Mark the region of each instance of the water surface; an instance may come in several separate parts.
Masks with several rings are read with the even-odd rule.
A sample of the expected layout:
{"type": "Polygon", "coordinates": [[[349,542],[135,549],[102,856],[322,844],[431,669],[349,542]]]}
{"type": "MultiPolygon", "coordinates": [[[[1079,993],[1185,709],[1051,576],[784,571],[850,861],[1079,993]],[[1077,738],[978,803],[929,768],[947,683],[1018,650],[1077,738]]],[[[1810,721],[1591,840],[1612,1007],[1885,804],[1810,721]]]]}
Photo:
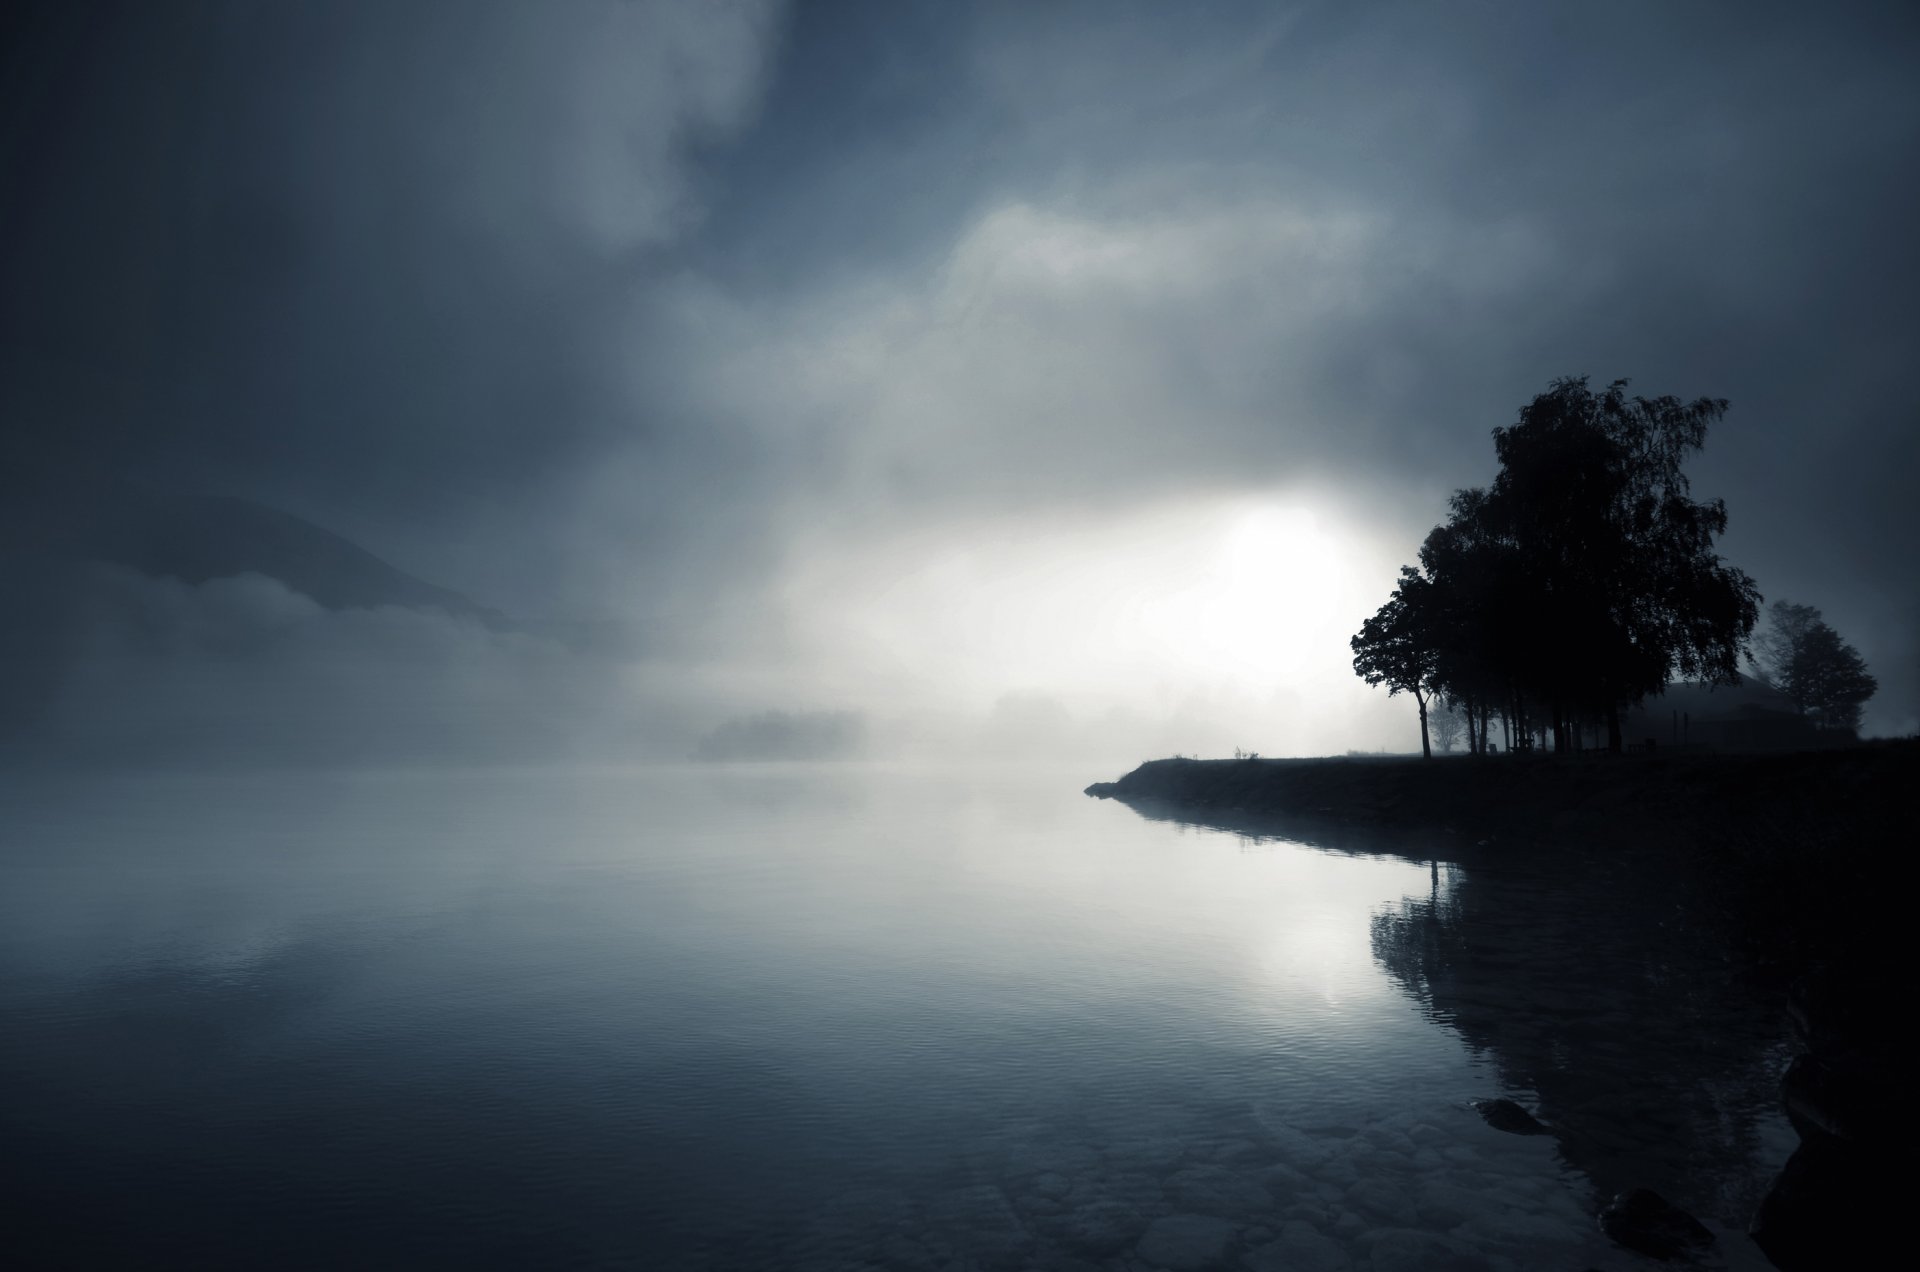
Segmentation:
{"type": "Polygon", "coordinates": [[[1697,939],[1654,886],[1623,887],[1608,863],[1551,853],[1464,866],[1443,842],[1320,846],[1156,820],[1078,794],[1086,773],[761,767],[7,779],[0,787],[0,1143],[14,1244],[35,1262],[62,1266],[772,1268],[1626,1268],[1640,1265],[1593,1230],[1599,1195],[1653,1185],[1721,1230],[1719,1264],[1760,1267],[1739,1231],[1765,1178],[1793,1146],[1771,1099],[1782,1057],[1777,1006],[1697,939]],[[1483,1126],[1466,1100],[1517,1097],[1560,1133],[1518,1138],[1483,1126]]]}

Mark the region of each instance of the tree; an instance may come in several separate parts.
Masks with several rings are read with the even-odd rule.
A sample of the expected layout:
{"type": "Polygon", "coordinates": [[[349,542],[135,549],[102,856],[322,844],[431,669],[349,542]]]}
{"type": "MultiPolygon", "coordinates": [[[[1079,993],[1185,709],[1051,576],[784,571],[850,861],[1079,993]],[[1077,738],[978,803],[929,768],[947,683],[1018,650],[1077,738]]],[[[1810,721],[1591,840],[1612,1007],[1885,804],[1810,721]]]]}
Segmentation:
{"type": "Polygon", "coordinates": [[[1683,462],[1704,446],[1707,430],[1728,409],[1725,399],[1628,398],[1624,379],[1596,394],[1583,377],[1559,379],[1522,410],[1518,423],[1494,432],[1501,468],[1488,498],[1489,516],[1520,548],[1525,574],[1554,648],[1547,666],[1533,668],[1555,708],[1556,731],[1564,742],[1570,714],[1606,717],[1610,750],[1620,750],[1619,710],[1663,689],[1673,676],[1737,685],[1740,653],[1757,619],[1759,595],[1750,578],[1715,555],[1714,542],[1728,524],[1724,502],[1692,500],[1683,462]]]}
{"type": "Polygon", "coordinates": [[[1432,584],[1419,572],[1410,567],[1402,567],[1400,581],[1390,598],[1351,641],[1354,671],[1373,687],[1385,683],[1391,696],[1406,691],[1414,696],[1419,710],[1423,758],[1432,758],[1428,724],[1428,701],[1437,664],[1437,653],[1432,584]]]}
{"type": "Polygon", "coordinates": [[[1442,698],[1439,703],[1438,708],[1430,713],[1430,720],[1432,739],[1442,753],[1451,753],[1459,741],[1463,730],[1463,721],[1460,708],[1449,699],[1442,698]]]}
{"type": "Polygon", "coordinates": [[[1780,600],[1768,609],[1769,626],[1754,642],[1753,665],[1766,681],[1788,696],[1819,728],[1857,731],[1865,704],[1877,690],[1877,683],[1859,653],[1825,622],[1818,608],[1780,600]]]}
{"type": "Polygon", "coordinates": [[[1530,651],[1536,646],[1517,617],[1523,612],[1522,580],[1513,546],[1498,533],[1489,516],[1488,491],[1481,489],[1457,491],[1450,500],[1451,518],[1428,535],[1419,552],[1422,567],[1432,584],[1431,610],[1436,650],[1435,686],[1461,715],[1470,754],[1481,755],[1487,752],[1488,720],[1496,709],[1504,711],[1530,651]]]}
{"type": "MultiPolygon", "coordinates": [[[[1502,721],[1510,745],[1540,724],[1551,730],[1556,750],[1571,750],[1585,724],[1605,720],[1610,749],[1621,750],[1620,712],[1678,677],[1737,685],[1741,654],[1758,617],[1759,595],[1751,578],[1716,555],[1715,543],[1728,524],[1723,502],[1693,500],[1683,462],[1704,445],[1707,429],[1728,407],[1722,398],[1628,397],[1624,379],[1596,393],[1581,376],[1556,380],[1493,435],[1499,470],[1490,486],[1455,493],[1448,520],[1431,532],[1420,549],[1418,647],[1428,663],[1419,674],[1421,693],[1442,693],[1464,712],[1469,751],[1485,754],[1494,720],[1502,721]]],[[[1362,667],[1361,653],[1385,650],[1402,657],[1411,639],[1392,601],[1354,641],[1357,673],[1409,691],[1408,672],[1382,653],[1362,667]]],[[[1416,571],[1407,570],[1395,595],[1406,609],[1416,571]]]]}

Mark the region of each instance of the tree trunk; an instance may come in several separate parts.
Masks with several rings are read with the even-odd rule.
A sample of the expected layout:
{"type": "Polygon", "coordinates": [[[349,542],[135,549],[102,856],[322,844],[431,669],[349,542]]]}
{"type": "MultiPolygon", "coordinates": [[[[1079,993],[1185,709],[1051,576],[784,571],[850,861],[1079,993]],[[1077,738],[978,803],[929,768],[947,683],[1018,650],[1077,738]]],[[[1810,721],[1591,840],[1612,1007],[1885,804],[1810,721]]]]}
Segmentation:
{"type": "Polygon", "coordinates": [[[1610,699],[1607,712],[1608,738],[1608,749],[1611,754],[1621,754],[1623,750],[1620,713],[1617,702],[1610,699]]]}
{"type": "Polygon", "coordinates": [[[1418,705],[1421,731],[1422,753],[1424,759],[1432,759],[1432,753],[1429,736],[1427,700],[1416,688],[1415,693],[1416,701],[1418,705]]]}

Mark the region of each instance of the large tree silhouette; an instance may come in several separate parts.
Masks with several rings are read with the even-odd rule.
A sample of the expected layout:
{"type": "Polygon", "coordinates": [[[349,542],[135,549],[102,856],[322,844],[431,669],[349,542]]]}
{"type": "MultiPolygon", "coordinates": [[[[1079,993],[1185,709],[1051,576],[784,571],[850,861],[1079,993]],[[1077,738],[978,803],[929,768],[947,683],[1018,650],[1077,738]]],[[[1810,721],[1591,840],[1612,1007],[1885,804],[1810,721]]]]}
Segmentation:
{"type": "MultiPolygon", "coordinates": [[[[1493,431],[1499,470],[1490,486],[1456,493],[1447,522],[1433,530],[1420,550],[1421,571],[1404,571],[1395,599],[1403,604],[1410,576],[1426,582],[1420,605],[1433,662],[1421,684],[1466,706],[1471,751],[1484,752],[1492,714],[1508,722],[1510,740],[1526,745],[1536,720],[1552,730],[1556,750],[1568,750],[1580,722],[1605,720],[1611,750],[1620,750],[1619,713],[1677,677],[1738,684],[1740,656],[1758,615],[1759,595],[1750,577],[1718,558],[1713,546],[1728,524],[1723,501],[1694,501],[1683,466],[1727,408],[1726,400],[1628,397],[1624,379],[1596,393],[1581,376],[1557,380],[1522,409],[1516,422],[1493,431]]],[[[1385,607],[1372,623],[1390,631],[1385,607]]]]}
{"type": "Polygon", "coordinates": [[[1351,639],[1355,671],[1370,685],[1386,684],[1390,697],[1403,691],[1411,694],[1418,704],[1423,757],[1432,758],[1428,724],[1428,702],[1437,665],[1436,618],[1432,584],[1412,567],[1402,567],[1400,583],[1386,604],[1363,624],[1361,632],[1351,639]]]}

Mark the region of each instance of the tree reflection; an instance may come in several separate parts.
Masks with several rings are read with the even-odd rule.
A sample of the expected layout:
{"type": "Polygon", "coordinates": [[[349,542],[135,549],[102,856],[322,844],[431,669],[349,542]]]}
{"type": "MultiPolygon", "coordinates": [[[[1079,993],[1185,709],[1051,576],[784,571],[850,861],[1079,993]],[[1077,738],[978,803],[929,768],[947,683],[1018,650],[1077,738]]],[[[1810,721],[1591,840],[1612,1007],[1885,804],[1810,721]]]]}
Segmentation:
{"type": "Polygon", "coordinates": [[[1621,862],[1544,853],[1523,860],[1463,867],[1433,862],[1431,891],[1375,914],[1371,931],[1374,956],[1396,983],[1496,1069],[1504,1094],[1519,1095],[1557,1134],[1561,1154],[1605,1195],[1647,1186],[1700,1213],[1743,1225],[1786,1145],[1779,1133],[1777,1077],[1785,1058],[1779,1014],[1765,994],[1742,978],[1650,873],[1620,869],[1621,862]]]}
{"type": "Polygon", "coordinates": [[[1461,1091],[1461,1098],[1512,1095],[1552,1127],[1564,1161],[1587,1177],[1601,1196],[1650,1187],[1693,1212],[1742,1229],[1793,1141],[1778,1104],[1778,1078],[1789,1056],[1777,993],[1754,981],[1728,956],[1726,934],[1699,917],[1685,898],[1698,893],[1680,865],[1629,845],[1598,853],[1550,845],[1462,843],[1438,831],[1363,827],[1306,817],[1195,811],[1162,804],[1134,803],[1142,816],[1211,827],[1251,839],[1287,839],[1332,852],[1397,856],[1429,866],[1428,894],[1406,898],[1373,916],[1373,955],[1394,983],[1494,1069],[1500,1090],[1461,1091]]]}

